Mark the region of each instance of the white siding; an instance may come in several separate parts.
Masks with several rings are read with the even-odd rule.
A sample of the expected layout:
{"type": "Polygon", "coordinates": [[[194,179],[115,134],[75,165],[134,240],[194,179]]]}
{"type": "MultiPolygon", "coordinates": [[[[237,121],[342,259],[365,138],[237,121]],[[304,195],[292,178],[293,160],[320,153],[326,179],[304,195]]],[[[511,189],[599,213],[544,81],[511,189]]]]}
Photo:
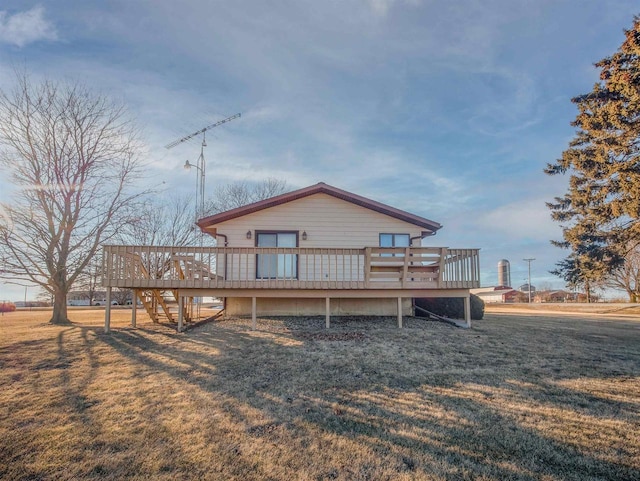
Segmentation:
{"type": "MultiPolygon", "coordinates": [[[[232,247],[247,247],[255,245],[255,230],[277,230],[307,232],[308,241],[299,240],[299,247],[328,247],[361,248],[369,246],[379,246],[379,233],[405,233],[413,237],[419,236],[424,229],[420,227],[357,205],[344,201],[323,193],[313,195],[217,224],[217,232],[228,236],[228,245],[232,247]],[[246,238],[247,231],[251,231],[252,239],[246,238]]],[[[414,245],[420,245],[418,240],[414,245]]]]}

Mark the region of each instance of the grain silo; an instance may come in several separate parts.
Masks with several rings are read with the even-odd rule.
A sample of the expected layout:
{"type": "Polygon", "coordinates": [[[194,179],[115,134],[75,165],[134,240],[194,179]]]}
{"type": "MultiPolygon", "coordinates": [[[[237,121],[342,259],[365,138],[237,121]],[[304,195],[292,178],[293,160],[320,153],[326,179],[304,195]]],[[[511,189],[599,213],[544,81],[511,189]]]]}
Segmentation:
{"type": "Polygon", "coordinates": [[[511,287],[510,267],[510,263],[507,259],[503,259],[498,262],[498,286],[506,286],[511,287]]]}

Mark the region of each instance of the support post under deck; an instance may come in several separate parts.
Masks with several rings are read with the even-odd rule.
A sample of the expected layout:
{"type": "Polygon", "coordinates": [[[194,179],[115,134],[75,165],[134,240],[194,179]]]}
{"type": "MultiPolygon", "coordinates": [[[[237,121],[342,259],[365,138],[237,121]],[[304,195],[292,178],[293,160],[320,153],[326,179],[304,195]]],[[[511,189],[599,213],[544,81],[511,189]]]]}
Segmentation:
{"type": "Polygon", "coordinates": [[[257,301],[256,297],[252,297],[252,330],[256,330],[257,326],[257,301]]]}
{"type": "Polygon", "coordinates": [[[111,295],[112,289],[111,287],[107,287],[106,292],[105,315],[105,325],[104,327],[105,333],[109,333],[110,331],[111,304],[111,295]]]}
{"type": "Polygon", "coordinates": [[[326,329],[330,329],[330,298],[326,296],[325,301],[325,325],[326,329]]]}
{"type": "Polygon", "coordinates": [[[178,323],[177,330],[178,332],[182,332],[183,328],[184,318],[184,298],[182,295],[178,294],[178,323]]]}
{"type": "Polygon", "coordinates": [[[131,327],[136,328],[137,321],[136,316],[137,318],[137,298],[138,300],[137,294],[138,296],[137,290],[132,290],[132,308],[131,327]]]}
{"type": "Polygon", "coordinates": [[[402,305],[402,298],[398,296],[397,301],[397,314],[398,328],[402,328],[403,326],[402,305]]]}
{"type": "Polygon", "coordinates": [[[470,297],[468,294],[464,299],[464,314],[467,328],[471,328],[471,314],[470,297]]]}

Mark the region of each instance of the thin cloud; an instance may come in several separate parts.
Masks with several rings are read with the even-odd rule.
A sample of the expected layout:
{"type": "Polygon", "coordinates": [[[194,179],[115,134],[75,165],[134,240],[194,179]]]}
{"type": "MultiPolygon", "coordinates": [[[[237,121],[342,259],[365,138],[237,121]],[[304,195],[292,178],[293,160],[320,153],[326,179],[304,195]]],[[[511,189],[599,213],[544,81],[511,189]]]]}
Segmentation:
{"type": "Polygon", "coordinates": [[[29,10],[9,15],[7,11],[0,11],[0,42],[14,45],[20,48],[34,42],[46,40],[57,40],[58,36],[54,25],[45,18],[43,6],[37,6],[29,10]]]}
{"type": "Polygon", "coordinates": [[[399,3],[403,3],[411,5],[417,5],[421,2],[418,0],[405,0],[401,2],[397,0],[369,0],[369,4],[373,12],[377,15],[382,17],[386,16],[388,12],[395,4],[399,3]]]}
{"type": "Polygon", "coordinates": [[[549,212],[544,203],[549,198],[530,198],[502,205],[478,217],[479,224],[489,227],[492,231],[503,235],[508,239],[531,239],[542,240],[557,239],[561,237],[561,229],[559,225],[552,221],[549,212]]]}

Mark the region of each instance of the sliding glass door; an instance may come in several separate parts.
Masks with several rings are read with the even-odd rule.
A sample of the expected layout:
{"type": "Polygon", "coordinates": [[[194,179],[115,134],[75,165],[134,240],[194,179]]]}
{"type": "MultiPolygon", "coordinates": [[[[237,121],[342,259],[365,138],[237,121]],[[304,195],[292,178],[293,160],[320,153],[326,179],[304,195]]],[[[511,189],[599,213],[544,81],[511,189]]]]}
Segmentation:
{"type": "MultiPolygon", "coordinates": [[[[256,279],[297,279],[297,254],[260,254],[256,256],[256,279]]],[[[256,247],[285,247],[296,248],[298,241],[298,232],[256,232],[256,247]]]]}

